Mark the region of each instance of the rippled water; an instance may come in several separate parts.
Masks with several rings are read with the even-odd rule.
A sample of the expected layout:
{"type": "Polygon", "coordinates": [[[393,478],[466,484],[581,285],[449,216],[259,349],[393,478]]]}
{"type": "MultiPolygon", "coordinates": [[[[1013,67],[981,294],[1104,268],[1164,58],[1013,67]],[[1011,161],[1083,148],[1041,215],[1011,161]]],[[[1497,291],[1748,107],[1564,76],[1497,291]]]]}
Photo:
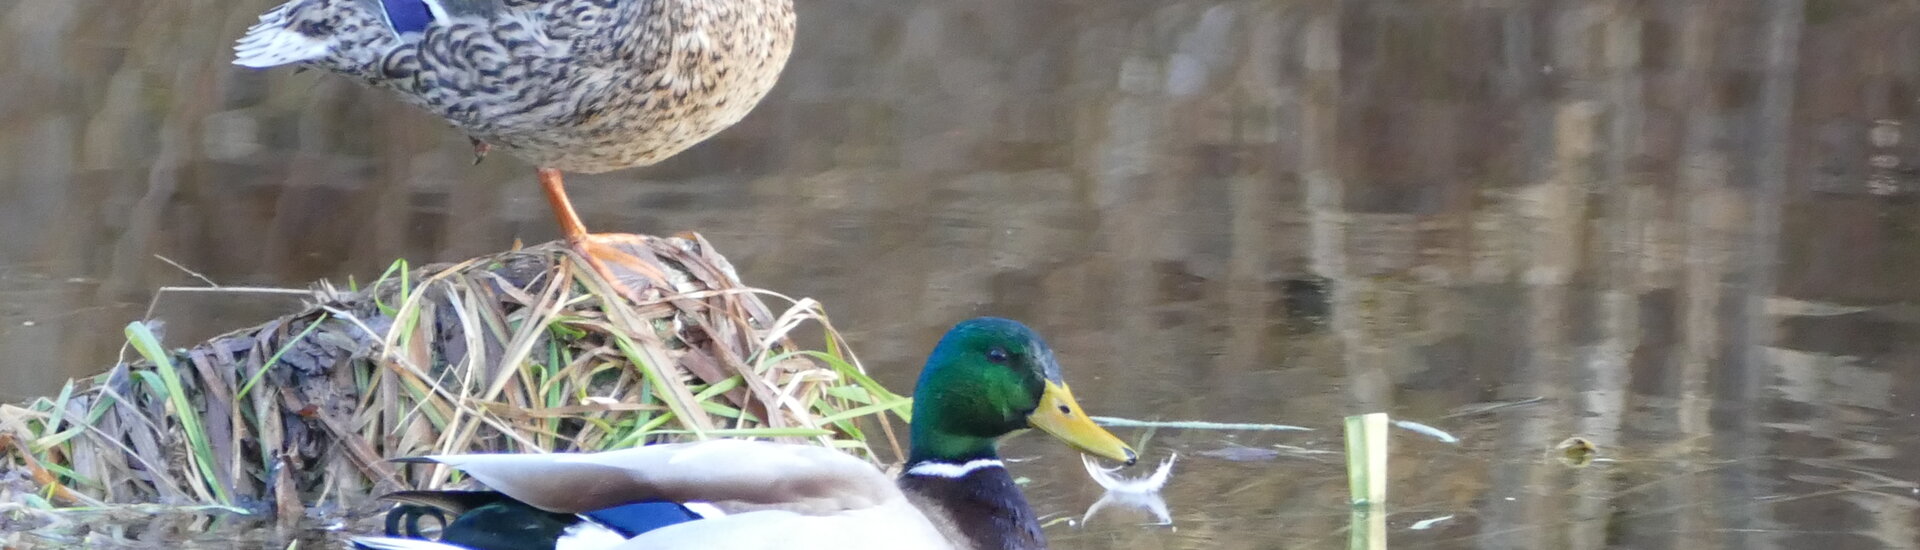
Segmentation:
{"type": "MultiPolygon", "coordinates": [[[[660,166],[569,180],[589,226],[612,232],[703,231],[755,284],[822,300],[882,378],[907,388],[920,356],[951,321],[981,313],[1022,318],[1049,334],[1081,399],[1094,413],[1126,417],[1300,424],[1313,432],[1157,431],[1148,456],[1183,455],[1165,495],[1172,525],[1121,507],[1078,521],[1100,494],[1067,451],[1031,435],[1008,443],[1016,465],[1059,548],[1328,548],[1346,544],[1348,519],[1337,422],[1342,415],[1383,409],[1452,433],[1459,443],[1395,431],[1388,543],[1395,548],[1919,548],[1920,352],[1920,216],[1915,203],[1920,62],[1920,4],[1903,0],[1754,0],[1746,2],[1062,1],[800,0],[801,42],[778,90],[742,125],[660,166]],[[1551,447],[1576,435],[1598,444],[1601,459],[1580,469],[1562,463],[1551,447]],[[1519,400],[1528,404],[1481,412],[1474,405],[1519,400]]],[[[123,323],[142,315],[159,286],[199,284],[185,268],[222,284],[276,286],[376,275],[393,259],[450,260],[557,236],[526,165],[499,155],[474,168],[464,138],[382,95],[324,75],[230,68],[227,45],[268,1],[19,0],[0,12],[0,320],[0,398],[33,396],[112,362],[123,323]]],[[[280,299],[166,294],[154,308],[179,344],[291,308],[280,299]]]]}

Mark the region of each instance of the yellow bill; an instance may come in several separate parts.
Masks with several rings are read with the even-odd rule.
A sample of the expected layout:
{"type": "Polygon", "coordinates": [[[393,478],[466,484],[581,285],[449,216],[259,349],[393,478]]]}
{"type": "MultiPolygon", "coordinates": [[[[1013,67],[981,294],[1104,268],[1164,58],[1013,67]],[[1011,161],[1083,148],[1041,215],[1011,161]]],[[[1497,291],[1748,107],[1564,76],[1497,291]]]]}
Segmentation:
{"type": "Polygon", "coordinates": [[[1034,427],[1043,431],[1085,453],[1131,465],[1136,461],[1136,453],[1127,445],[1108,431],[1094,423],[1075,400],[1067,386],[1062,383],[1048,382],[1038,408],[1029,415],[1029,423],[1034,427]]]}

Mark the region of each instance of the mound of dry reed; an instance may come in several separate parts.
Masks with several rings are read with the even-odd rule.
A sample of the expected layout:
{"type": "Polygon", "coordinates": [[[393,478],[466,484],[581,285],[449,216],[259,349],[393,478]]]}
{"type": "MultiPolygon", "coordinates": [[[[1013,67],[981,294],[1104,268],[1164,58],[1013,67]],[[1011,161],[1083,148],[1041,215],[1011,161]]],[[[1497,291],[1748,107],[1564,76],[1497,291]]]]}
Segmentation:
{"type": "Polygon", "coordinates": [[[163,350],[147,324],[130,324],[127,343],[143,358],[70,383],[56,396],[0,408],[0,504],[31,508],[94,507],[138,503],[235,507],[292,521],[314,504],[361,506],[372,492],[445,484],[444,469],[401,470],[386,458],[437,453],[611,449],[668,440],[722,436],[750,436],[808,440],[871,455],[869,431],[899,452],[886,412],[904,416],[909,400],[884,389],[864,374],[817,304],[743,286],[725,259],[695,234],[675,238],[633,237],[625,248],[631,260],[614,266],[640,299],[626,302],[563,247],[552,244],[417,270],[398,264],[377,282],[354,290],[320,284],[306,310],[184,349],[163,350]]]}

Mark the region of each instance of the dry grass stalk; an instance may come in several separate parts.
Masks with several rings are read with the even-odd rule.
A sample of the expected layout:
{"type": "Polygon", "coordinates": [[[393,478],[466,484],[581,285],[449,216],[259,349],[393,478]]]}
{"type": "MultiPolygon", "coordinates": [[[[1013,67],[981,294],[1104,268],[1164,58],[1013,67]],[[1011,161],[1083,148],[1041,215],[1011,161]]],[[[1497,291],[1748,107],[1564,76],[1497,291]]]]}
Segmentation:
{"type": "Polygon", "coordinates": [[[645,298],[635,305],[621,300],[561,246],[548,245],[412,271],[400,264],[362,291],[319,285],[307,310],[181,350],[164,350],[144,323],[128,326],[129,343],[146,358],[67,385],[58,396],[0,408],[0,503],[53,507],[116,503],[217,504],[276,513],[290,522],[313,504],[359,506],[371,492],[448,483],[445,470],[404,471],[384,458],[456,452],[595,450],[690,438],[745,436],[808,440],[873,456],[866,429],[877,425],[896,454],[898,449],[886,411],[905,416],[907,401],[866,377],[816,303],[743,287],[727,262],[696,234],[672,238],[632,237],[622,279],[645,298]],[[824,343],[814,350],[794,345],[794,330],[816,325],[824,343]],[[777,313],[761,300],[770,295],[790,305],[777,313]]]}

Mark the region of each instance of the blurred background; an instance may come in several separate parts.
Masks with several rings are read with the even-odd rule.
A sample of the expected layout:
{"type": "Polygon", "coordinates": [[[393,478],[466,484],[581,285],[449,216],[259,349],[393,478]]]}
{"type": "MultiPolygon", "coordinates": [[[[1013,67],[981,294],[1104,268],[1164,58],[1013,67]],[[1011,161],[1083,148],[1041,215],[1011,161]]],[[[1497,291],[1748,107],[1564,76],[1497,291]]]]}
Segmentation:
{"type": "MultiPolygon", "coordinates": [[[[1099,494],[1069,452],[1031,437],[1014,438],[1008,449],[1058,548],[1327,548],[1346,543],[1339,417],[1379,409],[1450,432],[1458,443],[1396,431],[1389,541],[1394,548],[1920,548],[1920,275],[1920,136],[1909,137],[1920,95],[1920,3],[1913,0],[1263,0],[798,0],[800,41],[778,89],[742,124],[659,166],[567,180],[589,227],[640,234],[700,230],[757,286],[822,300],[873,372],[904,392],[936,336],[959,318],[986,313],[1023,319],[1050,337],[1082,402],[1097,414],[1147,419],[1275,422],[1316,428],[1308,432],[1157,431],[1147,459],[1183,455],[1165,494],[1173,525],[1121,506],[1080,519],[1099,494]],[[1576,435],[1596,443],[1601,460],[1580,468],[1561,461],[1554,444],[1576,435]]],[[[0,8],[0,400],[22,400],[114,363],[125,324],[152,309],[179,346],[295,309],[285,296],[154,294],[162,286],[241,285],[300,288],[317,279],[370,281],[394,260],[449,261],[558,237],[528,165],[502,154],[474,166],[466,138],[386,95],[331,75],[233,68],[229,45],[272,0],[11,0],[0,8]]]]}

